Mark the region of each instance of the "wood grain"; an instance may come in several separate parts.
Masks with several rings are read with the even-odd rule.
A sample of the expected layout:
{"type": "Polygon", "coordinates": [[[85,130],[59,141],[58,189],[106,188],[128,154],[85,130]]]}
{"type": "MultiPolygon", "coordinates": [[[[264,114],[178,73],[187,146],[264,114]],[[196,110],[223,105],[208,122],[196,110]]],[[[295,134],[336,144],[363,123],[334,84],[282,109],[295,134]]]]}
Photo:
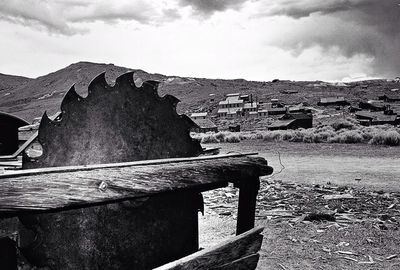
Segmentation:
{"type": "Polygon", "coordinates": [[[225,264],[211,269],[214,270],[252,270],[256,269],[260,255],[258,253],[250,255],[244,257],[225,264]]]}
{"type": "MultiPolygon", "coordinates": [[[[264,228],[255,228],[212,247],[195,253],[175,261],[154,269],[155,270],[194,270],[217,269],[242,269],[240,268],[229,268],[229,264],[235,262],[236,266],[249,264],[254,266],[254,260],[256,256],[252,256],[260,250],[263,236],[261,234],[264,228]],[[249,259],[252,263],[251,263],[245,259],[249,259]]],[[[244,269],[252,269],[250,268],[241,268],[244,269]]],[[[234,264],[230,265],[230,266],[234,266],[234,264]]]]}
{"type": "Polygon", "coordinates": [[[224,186],[229,182],[235,183],[249,181],[263,175],[272,174],[272,169],[264,158],[242,156],[242,157],[217,158],[198,160],[190,160],[186,162],[177,162],[140,166],[126,166],[122,164],[118,167],[95,168],[83,170],[79,170],[52,172],[32,172],[27,174],[4,176],[0,177],[0,213],[8,213],[8,215],[17,215],[22,212],[37,211],[56,211],[64,209],[86,207],[91,205],[108,203],[151,196],[162,193],[182,190],[203,191],[224,186]]]}

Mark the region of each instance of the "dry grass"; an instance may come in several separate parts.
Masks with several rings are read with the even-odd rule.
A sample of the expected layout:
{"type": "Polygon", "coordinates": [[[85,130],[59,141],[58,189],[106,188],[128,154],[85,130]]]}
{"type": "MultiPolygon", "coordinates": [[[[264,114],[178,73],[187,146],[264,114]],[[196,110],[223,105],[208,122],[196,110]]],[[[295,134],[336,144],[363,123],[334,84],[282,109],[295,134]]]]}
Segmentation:
{"type": "Polygon", "coordinates": [[[352,119],[345,119],[343,120],[338,120],[328,125],[321,125],[308,129],[287,130],[263,131],[265,130],[237,132],[237,133],[225,131],[216,133],[194,134],[193,137],[201,140],[201,143],[218,143],[229,142],[236,143],[245,140],[283,141],[311,143],[345,143],[347,144],[362,143],[378,145],[400,146],[400,128],[388,125],[374,126],[367,127],[359,125],[352,119]]]}

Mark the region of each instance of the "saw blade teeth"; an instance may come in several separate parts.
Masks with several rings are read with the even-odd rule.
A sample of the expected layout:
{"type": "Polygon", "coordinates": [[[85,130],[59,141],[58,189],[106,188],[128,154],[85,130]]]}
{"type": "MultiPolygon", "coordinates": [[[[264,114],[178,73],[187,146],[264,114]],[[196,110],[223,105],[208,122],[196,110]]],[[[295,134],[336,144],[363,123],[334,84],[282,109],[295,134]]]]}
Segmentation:
{"type": "Polygon", "coordinates": [[[141,87],[139,88],[143,91],[147,93],[145,94],[150,94],[154,96],[158,100],[162,99],[161,98],[158,93],[158,87],[159,83],[158,81],[148,80],[143,82],[141,87]]]}
{"type": "Polygon", "coordinates": [[[181,101],[179,99],[171,95],[167,94],[168,95],[165,95],[162,99],[166,101],[170,104],[171,104],[172,107],[176,109],[177,104],[181,101]]]}
{"type": "Polygon", "coordinates": [[[106,81],[106,80],[105,76],[106,72],[103,72],[98,75],[89,83],[88,90],[88,97],[92,95],[97,92],[99,92],[102,90],[104,91],[105,89],[110,88],[110,86],[106,81]]]}
{"type": "Polygon", "coordinates": [[[130,85],[131,87],[136,89],[137,88],[134,81],[133,77],[134,71],[130,71],[130,72],[125,73],[116,78],[116,82],[114,87],[117,88],[123,85],[130,85]]]}
{"type": "Polygon", "coordinates": [[[160,83],[159,81],[149,80],[145,81],[144,81],[142,85],[142,87],[146,88],[150,88],[149,87],[153,89],[155,91],[157,91],[158,87],[160,83]]]}
{"type": "Polygon", "coordinates": [[[180,117],[188,128],[191,128],[189,129],[196,127],[196,125],[191,118],[184,114],[179,115],[180,117]]]}
{"type": "Polygon", "coordinates": [[[67,107],[76,102],[79,102],[83,100],[84,98],[77,93],[75,89],[75,85],[73,85],[67,92],[64,97],[61,104],[61,111],[64,112],[67,110],[67,107]]]}
{"type": "Polygon", "coordinates": [[[53,121],[49,118],[46,111],[45,111],[42,117],[40,122],[38,132],[39,130],[38,138],[40,143],[43,144],[46,140],[47,139],[43,137],[45,133],[46,134],[47,134],[46,130],[50,127],[53,121]]]}

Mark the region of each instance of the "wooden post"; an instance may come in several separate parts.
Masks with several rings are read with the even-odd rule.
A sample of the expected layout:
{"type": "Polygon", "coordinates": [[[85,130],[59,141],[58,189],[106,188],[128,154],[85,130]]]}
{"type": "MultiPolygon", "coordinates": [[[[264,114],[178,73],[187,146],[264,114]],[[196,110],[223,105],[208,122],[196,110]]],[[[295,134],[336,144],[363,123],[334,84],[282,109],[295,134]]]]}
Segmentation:
{"type": "Polygon", "coordinates": [[[14,241],[7,237],[0,237],[0,268],[6,270],[17,270],[17,263],[16,246],[14,241]]]}
{"type": "Polygon", "coordinates": [[[240,187],[239,196],[238,214],[237,221],[237,225],[236,234],[238,235],[251,229],[254,228],[255,220],[255,214],[256,200],[258,192],[260,186],[260,182],[259,177],[255,177],[244,181],[240,181],[238,184],[239,189],[240,187]]]}

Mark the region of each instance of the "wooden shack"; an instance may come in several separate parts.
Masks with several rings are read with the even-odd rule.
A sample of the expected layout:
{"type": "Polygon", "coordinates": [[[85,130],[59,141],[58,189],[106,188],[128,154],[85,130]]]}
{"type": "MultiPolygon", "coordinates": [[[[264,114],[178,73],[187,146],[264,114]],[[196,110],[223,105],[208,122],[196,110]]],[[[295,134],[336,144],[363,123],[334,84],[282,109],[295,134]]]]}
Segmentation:
{"type": "Polygon", "coordinates": [[[18,134],[18,128],[29,124],[28,122],[14,115],[4,112],[0,112],[0,155],[8,155],[12,154],[17,150],[19,145],[18,134]]]}
{"type": "Polygon", "coordinates": [[[268,130],[283,130],[294,129],[303,128],[307,129],[308,128],[312,128],[313,124],[313,118],[312,113],[307,113],[302,112],[298,113],[287,113],[278,120],[272,123],[268,126],[268,130]]]}
{"type": "Polygon", "coordinates": [[[212,132],[218,132],[218,128],[215,124],[214,122],[213,122],[209,119],[193,119],[193,121],[196,125],[197,126],[192,129],[193,132],[201,133],[212,132]]]}
{"type": "Polygon", "coordinates": [[[346,106],[351,104],[343,97],[324,97],[326,98],[321,98],[319,102],[316,104],[319,106],[346,106]]]}

